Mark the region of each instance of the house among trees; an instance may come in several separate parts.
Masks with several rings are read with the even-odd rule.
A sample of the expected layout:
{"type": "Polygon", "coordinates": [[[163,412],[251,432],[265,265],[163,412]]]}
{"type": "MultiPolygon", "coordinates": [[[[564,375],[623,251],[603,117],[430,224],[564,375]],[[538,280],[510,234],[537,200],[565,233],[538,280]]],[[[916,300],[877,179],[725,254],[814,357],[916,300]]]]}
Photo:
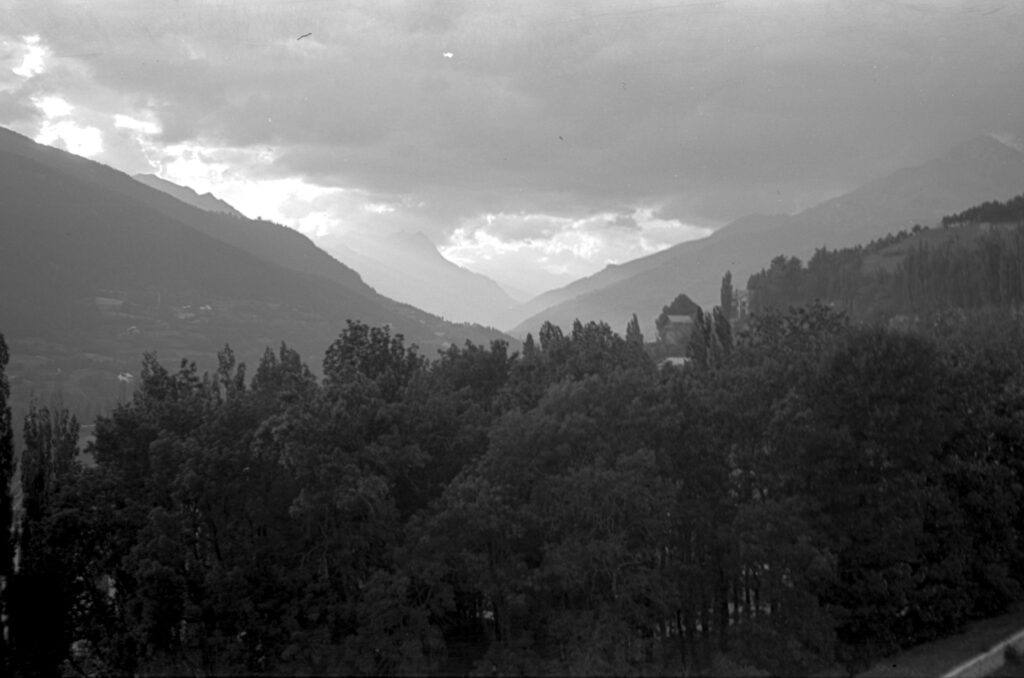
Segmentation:
{"type": "Polygon", "coordinates": [[[655,321],[658,339],[661,343],[671,346],[685,347],[688,342],[694,326],[694,317],[702,309],[685,294],[680,294],[668,306],[664,306],[661,313],[655,321]]]}
{"type": "Polygon", "coordinates": [[[673,314],[666,315],[666,322],[658,327],[658,333],[659,339],[663,342],[676,345],[685,345],[689,338],[693,329],[694,321],[693,317],[689,315],[673,314]]]}

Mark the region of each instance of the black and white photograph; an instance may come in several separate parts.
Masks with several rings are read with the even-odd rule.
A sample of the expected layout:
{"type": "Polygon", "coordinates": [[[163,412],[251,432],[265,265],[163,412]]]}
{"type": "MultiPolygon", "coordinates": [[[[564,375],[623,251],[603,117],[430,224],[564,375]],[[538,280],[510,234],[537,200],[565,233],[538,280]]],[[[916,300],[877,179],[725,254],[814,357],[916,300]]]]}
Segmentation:
{"type": "Polygon", "coordinates": [[[1024,677],[1024,3],[1017,0],[0,0],[0,674],[14,678],[134,676],[608,676],[894,678],[1024,677]]]}

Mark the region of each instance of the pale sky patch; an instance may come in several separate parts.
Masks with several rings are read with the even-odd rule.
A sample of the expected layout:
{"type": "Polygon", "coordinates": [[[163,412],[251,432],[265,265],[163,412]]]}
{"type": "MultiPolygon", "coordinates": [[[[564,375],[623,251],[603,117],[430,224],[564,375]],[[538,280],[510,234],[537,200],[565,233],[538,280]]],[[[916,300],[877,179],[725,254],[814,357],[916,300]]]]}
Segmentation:
{"type": "Polygon", "coordinates": [[[150,116],[150,119],[139,119],[128,115],[120,114],[113,115],[114,127],[133,131],[146,136],[158,135],[161,130],[159,123],[150,116]]]}
{"type": "Polygon", "coordinates": [[[208,192],[225,201],[249,217],[262,218],[284,224],[311,236],[320,236],[335,230],[340,222],[338,217],[316,204],[324,198],[342,193],[340,189],[318,186],[297,178],[262,178],[249,173],[244,169],[273,164],[275,153],[269,148],[236,149],[219,146],[206,140],[166,145],[161,145],[156,137],[162,129],[149,113],[136,117],[120,114],[114,117],[114,126],[131,131],[154,173],[164,179],[190,188],[200,194],[208,192]]]}
{"type": "Polygon", "coordinates": [[[553,262],[537,243],[523,240],[510,242],[498,238],[482,230],[471,232],[460,228],[454,232],[448,245],[440,248],[443,255],[453,262],[488,276],[511,289],[520,290],[533,297],[549,289],[567,284],[573,280],[573,276],[565,271],[565,267],[553,262]]]}
{"type": "Polygon", "coordinates": [[[628,214],[600,213],[579,220],[540,214],[488,214],[466,222],[454,231],[447,245],[441,248],[444,255],[456,263],[489,275],[514,287],[539,294],[552,279],[574,279],[591,274],[609,264],[620,263],[655,252],[671,244],[709,235],[712,229],[687,225],[680,221],[654,217],[655,208],[645,207],[628,214]],[[519,266],[506,266],[500,271],[501,263],[518,262],[519,266]],[[546,276],[535,278],[538,269],[546,276]]]}
{"type": "Polygon", "coordinates": [[[224,187],[226,173],[231,169],[227,163],[216,161],[216,149],[210,149],[202,144],[190,142],[161,147],[153,146],[150,151],[151,161],[157,169],[157,174],[161,177],[179,184],[186,185],[201,193],[210,191],[211,187],[224,187]]]}
{"type": "Polygon", "coordinates": [[[40,131],[35,138],[36,142],[62,148],[74,154],[89,158],[99,154],[104,150],[103,136],[100,130],[95,127],[87,126],[81,126],[71,120],[64,119],[54,122],[49,120],[44,122],[40,131]]]}
{"type": "Polygon", "coordinates": [[[22,36],[22,46],[24,51],[24,55],[21,62],[18,66],[11,68],[12,72],[20,77],[28,79],[38,75],[44,73],[46,69],[45,61],[47,54],[47,50],[41,43],[39,35],[22,36]]]}
{"type": "Polygon", "coordinates": [[[44,97],[33,98],[33,102],[43,113],[49,119],[68,116],[75,108],[59,96],[46,96],[44,97]]]}
{"type": "Polygon", "coordinates": [[[315,239],[329,234],[335,231],[338,226],[338,219],[336,215],[330,212],[323,211],[321,212],[312,212],[301,217],[295,221],[295,228],[304,234],[315,239]]]}

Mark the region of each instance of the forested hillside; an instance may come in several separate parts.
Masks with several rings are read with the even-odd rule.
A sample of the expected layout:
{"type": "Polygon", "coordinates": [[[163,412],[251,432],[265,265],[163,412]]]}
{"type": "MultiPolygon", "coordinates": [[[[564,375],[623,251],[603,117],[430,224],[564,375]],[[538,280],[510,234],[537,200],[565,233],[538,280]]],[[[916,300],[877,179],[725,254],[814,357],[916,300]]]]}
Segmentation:
{"type": "Polygon", "coordinates": [[[1005,200],[1019,193],[1024,183],[1024,153],[988,136],[980,136],[958,145],[923,165],[901,169],[791,216],[753,216],[737,220],[702,239],[684,242],[658,253],[597,274],[561,290],[546,294],[527,305],[533,315],[510,330],[514,336],[524,336],[527,331],[536,331],[545,320],[565,325],[575,318],[605,321],[619,327],[635,312],[645,332],[653,333],[660,306],[682,291],[706,308],[718,302],[718,282],[727,269],[740,281],[745,281],[777,253],[809,260],[818,248],[849,248],[919,224],[938,224],[942,216],[991,199],[1005,200]]]}
{"type": "Polygon", "coordinates": [[[1017,223],[1024,222],[1024,193],[1006,202],[990,201],[981,204],[954,215],[945,216],[942,220],[942,225],[946,226],[959,224],[982,223],[1017,223]]]}
{"type": "Polygon", "coordinates": [[[908,321],[949,309],[1019,308],[1024,301],[1024,195],[1004,203],[986,203],[942,219],[943,228],[930,229],[918,227],[882,238],[864,246],[835,250],[819,249],[805,265],[795,257],[776,257],[768,268],[749,278],[750,308],[756,312],[819,301],[839,307],[858,320],[885,320],[898,316],[908,321]]]}
{"type": "Polygon", "coordinates": [[[502,343],[449,349],[431,363],[386,330],[352,323],[328,349],[319,381],[291,348],[269,351],[250,372],[225,348],[217,372],[203,375],[188,363],[171,372],[147,355],[135,398],[96,422],[95,467],[75,464],[77,421],[37,404],[25,420],[17,530],[21,565],[6,593],[13,674],[278,673],[388,675],[407,673],[658,675],[686,670],[703,675],[793,675],[828,669],[854,670],[886,652],[949,632],[971,618],[999,613],[1021,597],[1024,465],[1019,442],[1024,438],[1024,323],[1000,313],[945,319],[924,335],[850,325],[837,312],[818,306],[786,314],[759,315],[735,339],[717,312],[689,367],[656,369],[644,351],[636,322],[623,340],[603,324],[576,324],[568,335],[550,324],[516,356],[502,343]]]}
{"type": "Polygon", "coordinates": [[[144,185],[111,168],[38,143],[0,127],[0,326],[13,350],[9,373],[14,410],[23,414],[32,394],[45,399],[58,394],[77,415],[107,414],[120,397],[126,379],[134,379],[142,352],[157,350],[166,361],[186,358],[212,370],[218,349],[227,343],[252,363],[264,348],[283,339],[309,356],[318,355],[351,317],[375,325],[390,325],[433,355],[438,348],[469,339],[483,343],[503,336],[497,331],[465,323],[456,324],[377,294],[356,273],[321,250],[299,232],[278,224],[204,211],[144,185]]]}

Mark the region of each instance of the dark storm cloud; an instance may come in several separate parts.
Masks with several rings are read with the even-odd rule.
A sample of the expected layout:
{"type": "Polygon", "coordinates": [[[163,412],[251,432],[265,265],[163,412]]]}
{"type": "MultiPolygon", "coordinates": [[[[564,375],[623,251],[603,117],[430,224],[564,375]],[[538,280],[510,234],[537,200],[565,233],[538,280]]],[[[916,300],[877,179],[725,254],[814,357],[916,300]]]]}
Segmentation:
{"type": "MultiPolygon", "coordinates": [[[[318,185],[354,188],[414,204],[441,229],[483,213],[540,214],[578,218],[602,212],[625,213],[642,206],[693,224],[719,223],[752,211],[790,211],[892,169],[924,160],[967,137],[984,132],[1015,132],[1023,105],[1024,19],[1018,4],[989,2],[758,2],[417,3],[327,3],[307,2],[220,3],[48,2],[16,5],[7,35],[38,34],[65,67],[46,74],[50,85],[113,106],[116,112],[150,111],[162,124],[161,142],[204,142],[224,148],[274,149],[274,161],[248,167],[253,177],[301,177],[318,185]]],[[[509,223],[509,239],[525,228],[509,223]]]]}

